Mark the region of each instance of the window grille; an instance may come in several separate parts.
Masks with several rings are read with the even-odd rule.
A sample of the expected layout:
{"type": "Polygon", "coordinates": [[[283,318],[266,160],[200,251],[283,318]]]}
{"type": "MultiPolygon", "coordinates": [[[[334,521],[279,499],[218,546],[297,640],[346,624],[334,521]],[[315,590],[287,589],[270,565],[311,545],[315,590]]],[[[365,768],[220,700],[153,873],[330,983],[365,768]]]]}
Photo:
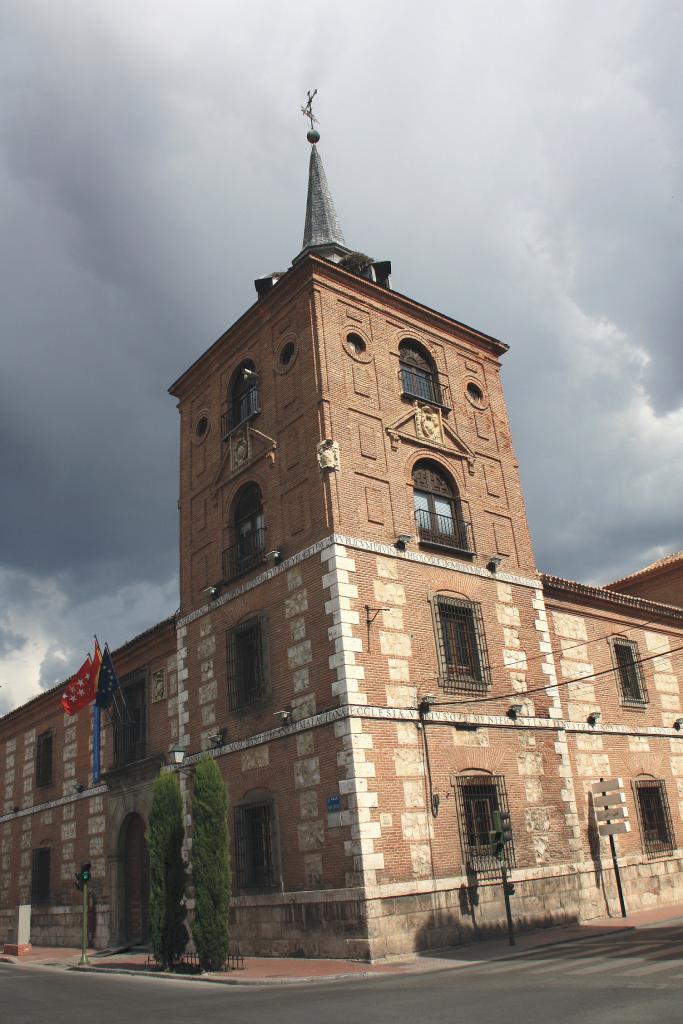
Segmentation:
{"type": "Polygon", "coordinates": [[[48,902],[50,898],[50,883],[51,849],[47,847],[36,848],[32,852],[32,877],[31,881],[32,903],[48,902]]]}
{"type": "Polygon", "coordinates": [[[117,705],[120,709],[120,714],[115,712],[113,718],[114,728],[113,732],[114,760],[115,767],[121,767],[144,759],[147,752],[147,667],[120,678],[121,693],[117,699],[117,705]]]}
{"type": "Polygon", "coordinates": [[[36,749],[36,787],[47,787],[53,784],[53,757],[54,735],[53,730],[49,730],[37,736],[36,749]]]}
{"type": "MultiPolygon", "coordinates": [[[[463,861],[467,868],[484,877],[493,877],[500,874],[500,860],[490,852],[490,833],[493,829],[493,811],[509,812],[504,776],[471,775],[458,777],[455,784],[463,861]]],[[[505,863],[508,868],[515,867],[514,839],[504,845],[505,863]]]]}
{"type": "Polygon", "coordinates": [[[630,706],[642,707],[648,703],[648,694],[640,663],[638,648],[635,642],[619,637],[612,637],[611,642],[612,655],[615,673],[620,687],[622,704],[630,706]]]}
{"type": "Polygon", "coordinates": [[[235,710],[247,707],[265,700],[268,694],[268,680],[264,622],[261,616],[245,622],[226,633],[229,700],[231,709],[235,710]]]}
{"type": "Polygon", "coordinates": [[[272,800],[236,806],[234,814],[235,830],[235,866],[237,887],[243,889],[272,889],[278,885],[275,849],[275,810],[272,800]]]}
{"type": "Polygon", "coordinates": [[[464,691],[474,693],[487,692],[490,687],[490,675],[483,621],[479,604],[449,597],[437,596],[435,600],[437,640],[440,673],[439,686],[447,692],[464,691]]]}
{"type": "Polygon", "coordinates": [[[640,827],[646,854],[652,857],[671,852],[674,848],[675,842],[665,785],[662,780],[647,779],[634,782],[634,786],[640,827]]]}

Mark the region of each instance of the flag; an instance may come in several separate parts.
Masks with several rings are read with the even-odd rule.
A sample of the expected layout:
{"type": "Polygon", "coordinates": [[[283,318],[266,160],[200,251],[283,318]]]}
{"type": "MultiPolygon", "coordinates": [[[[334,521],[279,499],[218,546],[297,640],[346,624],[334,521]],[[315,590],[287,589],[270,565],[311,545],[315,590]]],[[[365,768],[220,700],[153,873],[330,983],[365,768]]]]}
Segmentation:
{"type": "Polygon", "coordinates": [[[86,660],[78,671],[69,681],[61,698],[61,704],[66,714],[73,715],[95,699],[95,681],[92,673],[93,663],[89,654],[86,660]]]}
{"type": "Polygon", "coordinates": [[[95,647],[92,665],[91,676],[94,695],[96,695],[98,686],[99,676],[102,660],[102,653],[97,638],[95,638],[95,647]]]}
{"type": "Polygon", "coordinates": [[[99,669],[99,675],[97,687],[96,702],[97,706],[101,708],[106,708],[112,703],[114,693],[119,687],[119,682],[114,669],[108,647],[106,645],[104,653],[101,657],[101,666],[99,669]]]}

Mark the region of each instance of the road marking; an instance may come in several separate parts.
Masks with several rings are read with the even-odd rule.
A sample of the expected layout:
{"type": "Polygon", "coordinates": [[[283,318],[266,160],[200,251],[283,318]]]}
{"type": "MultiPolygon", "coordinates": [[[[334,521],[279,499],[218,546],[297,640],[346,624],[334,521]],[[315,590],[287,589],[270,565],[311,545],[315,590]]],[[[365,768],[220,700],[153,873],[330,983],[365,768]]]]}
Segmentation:
{"type": "Polygon", "coordinates": [[[667,960],[669,961],[648,964],[642,967],[630,970],[628,975],[636,977],[645,976],[678,967],[680,963],[676,960],[667,960]]]}

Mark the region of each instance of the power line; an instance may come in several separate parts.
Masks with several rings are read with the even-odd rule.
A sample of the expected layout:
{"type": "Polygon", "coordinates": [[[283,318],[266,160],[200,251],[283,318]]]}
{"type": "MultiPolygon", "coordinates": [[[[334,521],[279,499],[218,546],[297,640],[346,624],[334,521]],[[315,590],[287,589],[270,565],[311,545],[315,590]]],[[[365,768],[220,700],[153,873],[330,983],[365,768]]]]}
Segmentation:
{"type": "MultiPolygon", "coordinates": [[[[626,639],[632,639],[627,636],[628,630],[634,630],[643,629],[655,621],[655,618],[645,621],[636,626],[632,626],[626,627],[621,633],[616,633],[612,630],[604,635],[580,641],[565,648],[560,651],[560,655],[562,656],[578,647],[588,646],[587,645],[601,642],[608,639],[613,636],[626,637],[626,639]]],[[[535,662],[546,658],[548,653],[540,652],[538,654],[528,655],[524,654],[526,663],[535,662]]],[[[500,668],[513,668],[504,662],[489,665],[490,670],[496,670],[500,668]]],[[[434,680],[423,680],[415,685],[419,685],[436,681],[436,676],[434,680]]]]}
{"type": "MultiPolygon", "coordinates": [[[[432,707],[447,706],[456,706],[464,704],[485,703],[497,700],[516,697],[521,699],[530,694],[548,691],[548,687],[557,687],[568,686],[575,683],[591,680],[615,672],[614,666],[599,672],[595,672],[567,680],[558,681],[523,691],[516,690],[507,693],[459,699],[452,701],[441,701],[432,703],[432,707]]],[[[669,651],[656,653],[646,657],[633,660],[633,664],[641,665],[658,657],[665,657],[683,650],[683,644],[669,651]]]]}

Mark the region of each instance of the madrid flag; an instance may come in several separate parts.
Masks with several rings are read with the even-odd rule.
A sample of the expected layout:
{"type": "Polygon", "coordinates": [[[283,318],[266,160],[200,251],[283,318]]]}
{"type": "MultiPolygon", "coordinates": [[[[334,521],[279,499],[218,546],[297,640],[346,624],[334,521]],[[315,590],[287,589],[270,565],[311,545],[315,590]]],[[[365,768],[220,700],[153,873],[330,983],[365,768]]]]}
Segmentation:
{"type": "Polygon", "coordinates": [[[98,679],[102,657],[98,642],[96,641],[94,661],[89,655],[79,670],[70,680],[61,698],[61,704],[65,712],[70,715],[77,713],[80,709],[91,703],[95,698],[98,679]]]}
{"type": "Polygon", "coordinates": [[[95,688],[92,670],[93,666],[91,658],[89,654],[86,660],[78,671],[70,680],[61,698],[61,704],[66,714],[73,715],[95,699],[95,688]]]}

